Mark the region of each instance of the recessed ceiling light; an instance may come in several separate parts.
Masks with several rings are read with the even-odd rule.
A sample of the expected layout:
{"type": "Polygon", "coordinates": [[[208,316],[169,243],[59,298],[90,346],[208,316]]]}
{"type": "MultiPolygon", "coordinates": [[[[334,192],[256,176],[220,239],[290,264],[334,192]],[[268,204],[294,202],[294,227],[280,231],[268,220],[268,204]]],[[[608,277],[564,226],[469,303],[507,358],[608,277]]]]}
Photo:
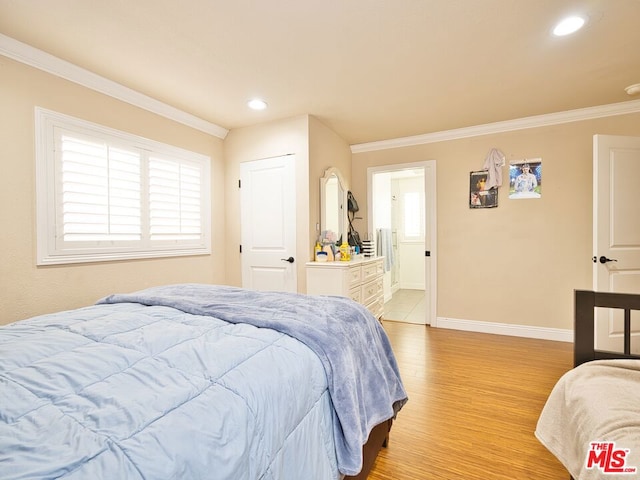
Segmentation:
{"type": "Polygon", "coordinates": [[[557,36],[563,36],[571,34],[577,31],[584,26],[586,21],[584,17],[578,16],[572,16],[564,19],[559,23],[556,26],[553,31],[553,34],[557,36]]]}
{"type": "Polygon", "coordinates": [[[266,109],[267,105],[266,102],[260,99],[253,99],[248,102],[249,109],[250,108],[254,110],[262,110],[266,109]]]}

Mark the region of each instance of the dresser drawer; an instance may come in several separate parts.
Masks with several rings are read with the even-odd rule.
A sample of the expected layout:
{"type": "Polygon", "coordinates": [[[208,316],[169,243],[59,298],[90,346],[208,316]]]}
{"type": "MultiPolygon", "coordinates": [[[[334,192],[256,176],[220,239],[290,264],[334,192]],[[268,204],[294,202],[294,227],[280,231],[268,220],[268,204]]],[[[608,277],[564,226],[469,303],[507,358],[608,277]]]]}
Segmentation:
{"type": "Polygon", "coordinates": [[[349,297],[353,300],[358,303],[362,303],[362,291],[359,285],[354,288],[352,288],[349,292],[349,297]]]}
{"type": "Polygon", "coordinates": [[[354,266],[349,268],[347,274],[347,283],[350,288],[360,285],[362,281],[362,269],[360,265],[354,266]]]}
{"type": "Polygon", "coordinates": [[[353,262],[307,262],[307,293],[313,295],[334,295],[346,297],[366,307],[376,318],[380,318],[383,312],[384,299],[383,288],[383,267],[382,258],[378,257],[373,259],[357,260],[353,262]]]}
{"type": "Polygon", "coordinates": [[[382,262],[375,262],[370,264],[364,265],[362,267],[362,281],[365,282],[378,276],[384,273],[382,269],[382,262]]]}
{"type": "Polygon", "coordinates": [[[365,306],[375,317],[379,319],[382,317],[384,309],[384,299],[382,295],[381,295],[370,303],[365,306]]]}
{"type": "Polygon", "coordinates": [[[376,269],[377,275],[384,275],[384,266],[382,261],[378,261],[376,264],[376,269]]]}
{"type": "Polygon", "coordinates": [[[376,299],[382,294],[383,288],[383,282],[382,278],[378,278],[374,280],[367,283],[363,284],[362,289],[362,303],[367,305],[371,302],[376,299]]]}

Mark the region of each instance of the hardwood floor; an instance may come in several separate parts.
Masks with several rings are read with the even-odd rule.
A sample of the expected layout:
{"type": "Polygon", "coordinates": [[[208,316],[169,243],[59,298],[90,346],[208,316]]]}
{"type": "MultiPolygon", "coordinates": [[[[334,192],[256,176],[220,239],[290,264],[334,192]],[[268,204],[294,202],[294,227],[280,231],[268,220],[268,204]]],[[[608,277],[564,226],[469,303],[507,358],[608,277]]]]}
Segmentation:
{"type": "Polygon", "coordinates": [[[380,451],[369,480],[462,480],[508,480],[525,479],[548,480],[569,480],[569,475],[559,462],[534,437],[536,421],[548,395],[558,378],[572,367],[572,344],[566,343],[433,328],[417,325],[386,321],[384,325],[393,345],[409,400],[398,416],[391,431],[389,447],[380,451]]]}

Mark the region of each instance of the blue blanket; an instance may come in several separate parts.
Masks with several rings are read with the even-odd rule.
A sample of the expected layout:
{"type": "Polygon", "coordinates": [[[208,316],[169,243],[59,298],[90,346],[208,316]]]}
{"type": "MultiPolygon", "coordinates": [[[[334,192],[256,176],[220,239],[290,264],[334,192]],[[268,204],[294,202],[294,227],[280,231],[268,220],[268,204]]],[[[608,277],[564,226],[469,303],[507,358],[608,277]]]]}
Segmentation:
{"type": "Polygon", "coordinates": [[[294,479],[335,480],[339,478],[333,430],[333,408],[322,362],[306,345],[281,332],[242,323],[234,324],[213,317],[189,314],[175,308],[128,303],[98,305],[36,317],[0,327],[0,480],[206,480],[257,480],[294,479]]]}
{"type": "Polygon", "coordinates": [[[99,303],[134,303],[172,307],[191,314],[212,316],[231,323],[246,323],[259,327],[274,329],[296,338],[315,352],[323,363],[337,420],[333,425],[339,471],[346,475],[356,475],[362,468],[362,448],[372,428],[379,423],[396,415],[408,398],[401,381],[398,368],[387,336],[379,322],[362,306],[347,298],[314,296],[300,294],[251,291],[233,287],[196,284],[182,284],[151,288],[130,294],[115,294],[102,299],[99,303]]]}

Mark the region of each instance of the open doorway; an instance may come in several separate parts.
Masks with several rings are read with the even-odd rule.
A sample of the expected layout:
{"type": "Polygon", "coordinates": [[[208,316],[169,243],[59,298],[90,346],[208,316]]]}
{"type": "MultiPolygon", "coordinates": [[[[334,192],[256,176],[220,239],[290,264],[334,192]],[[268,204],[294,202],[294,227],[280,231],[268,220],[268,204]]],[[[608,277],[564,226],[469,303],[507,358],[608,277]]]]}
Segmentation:
{"type": "Polygon", "coordinates": [[[384,319],[412,323],[431,324],[436,315],[435,304],[436,293],[435,274],[435,161],[408,164],[368,168],[369,194],[369,233],[375,241],[378,254],[385,256],[384,292],[385,296],[384,319]]]}

